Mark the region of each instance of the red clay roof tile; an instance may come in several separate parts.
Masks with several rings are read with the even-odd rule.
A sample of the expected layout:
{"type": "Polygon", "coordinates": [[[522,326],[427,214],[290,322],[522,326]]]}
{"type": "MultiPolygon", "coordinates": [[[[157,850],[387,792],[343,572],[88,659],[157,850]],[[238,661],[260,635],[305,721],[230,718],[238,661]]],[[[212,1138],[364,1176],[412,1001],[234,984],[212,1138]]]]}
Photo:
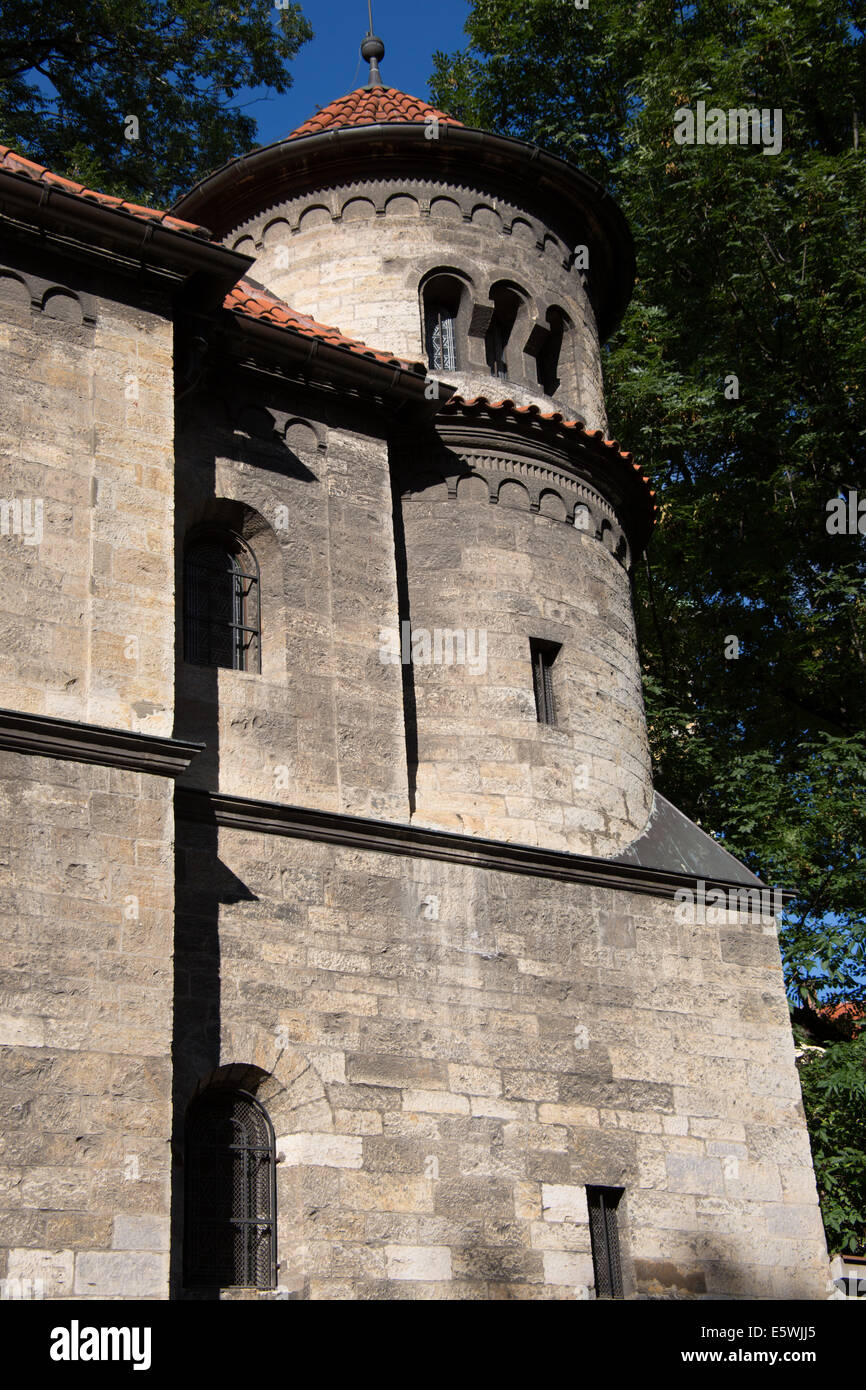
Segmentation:
{"type": "MultiPolygon", "coordinates": [[[[641,473],[640,466],[634,462],[632,453],[620,449],[618,441],[605,438],[602,430],[588,430],[582,421],[565,419],[559,411],[544,412],[537,404],[518,406],[510,397],[494,401],[484,396],[465,398],[458,394],[442,405],[442,412],[478,411],[485,409],[491,412],[519,416],[523,415],[548,421],[564,429],[580,431],[585,437],[609,450],[613,451],[640,476],[642,482],[649,486],[649,479],[641,473]]],[[[656,498],[655,490],[649,488],[650,498],[656,498]]]]}
{"type": "Polygon", "coordinates": [[[298,127],[288,138],[294,139],[332,129],[387,123],[424,123],[435,118],[439,123],[460,126],[461,122],[419,99],[389,87],[366,88],[362,87],[330,103],[298,127]]]}
{"type": "Polygon", "coordinates": [[[363,343],[343,335],[339,329],[321,324],[310,317],[299,313],[265,289],[241,279],[225,298],[223,307],[235,313],[267,321],[279,327],[288,328],[303,335],[346,349],[356,355],[381,362],[414,373],[423,372],[426,376],[426,365],[419,362],[409,362],[387,353],[369,348],[363,343]]]}
{"type": "Polygon", "coordinates": [[[115,196],[92,190],[73,180],[51,172],[48,168],[23,157],[5,145],[0,144],[0,170],[22,175],[34,182],[50,188],[56,188],[105,207],[123,211],[140,221],[158,222],[170,229],[189,233],[211,240],[211,234],[208,229],[173,216],[165,211],[134,204],[115,196]]]}

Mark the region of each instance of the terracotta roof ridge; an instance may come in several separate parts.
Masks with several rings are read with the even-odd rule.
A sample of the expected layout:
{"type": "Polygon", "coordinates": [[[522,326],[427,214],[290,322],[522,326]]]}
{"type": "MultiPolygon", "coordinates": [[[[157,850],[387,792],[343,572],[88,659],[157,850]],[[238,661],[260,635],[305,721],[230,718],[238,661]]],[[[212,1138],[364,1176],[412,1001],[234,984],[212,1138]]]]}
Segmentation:
{"type": "Polygon", "coordinates": [[[251,278],[245,277],[238,281],[225,297],[223,307],[231,312],[255,319],[264,320],[274,325],[349,351],[358,356],[373,360],[417,374],[418,370],[427,371],[426,365],[420,362],[412,362],[369,347],[360,340],[351,338],[336,327],[322,324],[312,317],[294,309],[268,289],[251,278]]]}
{"type": "Polygon", "coordinates": [[[511,397],[494,400],[482,395],[467,398],[457,394],[444,403],[442,409],[450,411],[465,409],[486,409],[504,414],[525,415],[552,423],[564,429],[578,430],[589,440],[615,453],[639,475],[641,480],[648,487],[652,499],[657,495],[650,485],[650,479],[643,475],[639,464],[635,462],[631,452],[621,449],[618,441],[606,437],[601,429],[589,429],[582,419],[567,419],[558,411],[545,411],[535,402],[519,407],[511,397]]]}
{"type": "Polygon", "coordinates": [[[7,145],[0,144],[0,170],[24,176],[33,182],[51,188],[56,188],[71,195],[107,208],[124,212],[140,221],[157,222],[169,229],[195,235],[209,241],[213,239],[209,229],[177,217],[162,209],[156,209],[133,203],[120,197],[91,189],[74,180],[55,173],[45,166],[20,154],[7,145]]]}

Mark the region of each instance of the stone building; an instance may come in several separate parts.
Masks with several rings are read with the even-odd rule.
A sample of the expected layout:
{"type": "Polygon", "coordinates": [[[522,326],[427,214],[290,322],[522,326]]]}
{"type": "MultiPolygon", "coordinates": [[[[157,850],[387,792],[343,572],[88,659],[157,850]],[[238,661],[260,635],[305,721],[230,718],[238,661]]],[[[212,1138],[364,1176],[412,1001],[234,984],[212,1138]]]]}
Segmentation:
{"type": "Polygon", "coordinates": [[[630,234],[617,207],[591,179],[530,145],[474,130],[380,82],[381,42],[368,38],[369,84],[321,110],[289,138],[228,163],[163,214],[90,191],[5,149],[0,164],[2,383],[2,906],[0,1276],[56,1298],[511,1298],[824,1297],[827,1266],[774,927],[757,879],[652,789],[629,574],[653,527],[653,495],[633,458],[607,437],[599,348],[626,308],[635,272],[630,234]]]}

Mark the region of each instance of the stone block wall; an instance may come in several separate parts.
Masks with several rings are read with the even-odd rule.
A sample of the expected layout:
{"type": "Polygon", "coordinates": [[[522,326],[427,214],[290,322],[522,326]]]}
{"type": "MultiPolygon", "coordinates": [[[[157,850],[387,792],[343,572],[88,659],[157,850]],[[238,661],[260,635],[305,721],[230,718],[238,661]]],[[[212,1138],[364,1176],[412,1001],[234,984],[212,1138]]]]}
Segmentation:
{"type": "Polygon", "coordinates": [[[580,530],[560,515],[530,510],[530,491],[517,463],[485,457],[480,463],[487,475],[456,478],[456,497],[449,497],[445,481],[405,493],[403,503],[409,607],[413,631],[461,633],[476,662],[448,660],[443,638],[441,659],[412,664],[418,756],[415,817],[420,823],[500,839],[600,855],[614,855],[637,837],[647,821],[653,794],[628,573],[592,529],[580,530]],[[530,638],[560,645],[552,669],[556,723],[539,723],[534,692],[530,638]]]}
{"type": "Polygon", "coordinates": [[[40,1279],[45,1298],[162,1298],[167,1297],[170,1164],[173,906],[172,785],[163,777],[89,764],[0,751],[3,874],[0,994],[0,1278],[40,1279]]]}
{"type": "Polygon", "coordinates": [[[185,878],[178,976],[178,1017],[186,1020],[178,1081],[181,1110],[209,1067],[256,1067],[277,1138],[278,1280],[283,1296],[320,1298],[484,1298],[570,1299],[593,1295],[586,1185],[624,1188],[618,1215],[626,1296],[822,1298],[826,1260],[773,927],[724,914],[719,926],[680,926],[672,899],[234,829],[180,823],[185,878]],[[219,960],[220,1037],[204,1023],[214,1009],[200,982],[213,978],[213,959],[219,960]],[[218,904],[211,889],[217,862],[223,882],[235,885],[218,904]]]}
{"type": "Polygon", "coordinates": [[[399,626],[388,446],[377,428],[334,407],[310,419],[309,406],[283,385],[268,392],[239,384],[228,419],[213,397],[200,404],[178,439],[177,593],[183,595],[183,541],[195,525],[209,520],[242,530],[258,561],[261,577],[262,673],[199,668],[184,662],[182,622],[178,623],[177,734],[204,741],[208,751],[193,763],[187,780],[227,793],[401,820],[409,819],[401,670],[381,660],[380,630],[399,626]]]}
{"type": "Polygon", "coordinates": [[[0,676],[0,705],[164,735],[172,731],[174,607],[172,563],[173,455],[172,329],[168,298],[137,289],[138,303],[109,276],[49,257],[7,253],[0,275],[0,494],[13,508],[0,519],[0,576],[2,580],[1,644],[17,661],[0,676]],[[21,504],[20,524],[13,504],[21,504]]]}

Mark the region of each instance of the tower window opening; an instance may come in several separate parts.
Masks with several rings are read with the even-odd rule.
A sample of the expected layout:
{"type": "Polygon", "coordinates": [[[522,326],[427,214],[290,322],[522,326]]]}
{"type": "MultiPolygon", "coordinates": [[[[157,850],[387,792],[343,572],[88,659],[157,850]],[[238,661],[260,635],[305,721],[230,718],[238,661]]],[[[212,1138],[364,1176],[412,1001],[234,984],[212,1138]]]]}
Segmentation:
{"type": "Polygon", "coordinates": [[[426,282],[423,292],[423,314],[426,353],[430,369],[446,371],[458,369],[458,321],[464,289],[463,283],[453,275],[442,273],[434,276],[426,282]]]}
{"type": "Polygon", "coordinates": [[[427,354],[430,367],[439,370],[455,370],[457,366],[456,347],[455,318],[449,307],[440,303],[429,307],[427,313],[427,354]]]}
{"type": "Polygon", "coordinates": [[[241,1287],[264,1289],[274,1288],[276,1271],[275,1192],[275,1162],[273,1129],[263,1108],[249,1095],[241,1091],[217,1089],[206,1091],[191,1103],[187,1114],[185,1156],[185,1286],[215,1288],[241,1287]]]}
{"type": "Polygon", "coordinates": [[[549,328],[543,346],[536,359],[537,377],[538,383],[545,395],[554,396],[560,386],[560,359],[566,327],[564,316],[557,310],[551,310],[548,314],[549,328]]]}
{"type": "Polygon", "coordinates": [[[492,376],[504,379],[508,373],[507,355],[509,342],[521,304],[521,300],[515,291],[505,286],[494,287],[491,294],[494,310],[486,335],[486,360],[492,376]]]}
{"type": "Polygon", "coordinates": [[[534,689],[538,722],[550,725],[556,725],[556,711],[553,684],[553,665],[561,649],[560,645],[531,638],[530,643],[534,689]]]}
{"type": "Polygon", "coordinates": [[[617,1216],[617,1208],[625,1189],[588,1186],[586,1190],[588,1203],[592,1256],[595,1275],[596,1296],[600,1298],[623,1299],[623,1294],[617,1216]]]}
{"type": "Polygon", "coordinates": [[[260,659],[259,574],[255,556],[239,537],[227,532],[202,536],[187,546],[184,563],[184,627],[185,659],[192,664],[258,672],[260,659]]]}

